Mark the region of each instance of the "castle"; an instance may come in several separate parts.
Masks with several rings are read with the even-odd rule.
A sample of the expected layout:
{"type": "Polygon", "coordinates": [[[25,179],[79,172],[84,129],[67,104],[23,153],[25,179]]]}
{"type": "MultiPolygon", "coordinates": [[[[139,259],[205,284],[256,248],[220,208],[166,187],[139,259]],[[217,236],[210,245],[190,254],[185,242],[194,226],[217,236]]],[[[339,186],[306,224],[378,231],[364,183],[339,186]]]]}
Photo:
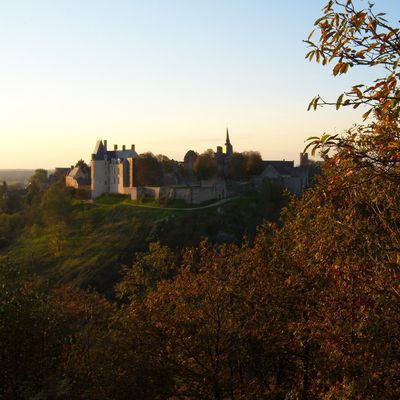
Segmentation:
{"type": "Polygon", "coordinates": [[[117,193],[130,195],[131,191],[135,184],[135,161],[138,157],[135,149],[135,145],[132,144],[130,149],[126,149],[125,145],[119,150],[117,144],[112,151],[107,149],[107,140],[102,141],[98,140],[96,144],[95,149],[91,157],[91,190],[92,198],[96,198],[106,193],[117,193]]]}
{"type": "MultiPolygon", "coordinates": [[[[233,154],[233,147],[230,141],[229,132],[227,128],[224,150],[220,145],[212,155],[217,165],[217,172],[214,179],[203,181],[197,180],[193,172],[193,168],[198,157],[196,151],[190,150],[186,153],[183,163],[171,160],[173,166],[172,171],[163,173],[163,185],[150,187],[138,185],[136,180],[138,157],[133,144],[129,150],[124,144],[120,150],[116,144],[112,150],[107,149],[107,140],[98,140],[91,158],[91,197],[96,198],[106,193],[115,193],[127,195],[136,200],[142,197],[154,197],[157,201],[161,198],[174,199],[182,199],[189,203],[199,203],[213,199],[220,199],[237,195],[239,186],[244,187],[244,183],[238,186],[236,182],[229,181],[229,175],[230,161],[233,154]]],[[[266,180],[274,181],[299,196],[308,185],[308,160],[306,154],[301,154],[300,161],[300,167],[294,167],[294,161],[262,161],[263,171],[248,182],[246,187],[260,188],[266,180]]]]}

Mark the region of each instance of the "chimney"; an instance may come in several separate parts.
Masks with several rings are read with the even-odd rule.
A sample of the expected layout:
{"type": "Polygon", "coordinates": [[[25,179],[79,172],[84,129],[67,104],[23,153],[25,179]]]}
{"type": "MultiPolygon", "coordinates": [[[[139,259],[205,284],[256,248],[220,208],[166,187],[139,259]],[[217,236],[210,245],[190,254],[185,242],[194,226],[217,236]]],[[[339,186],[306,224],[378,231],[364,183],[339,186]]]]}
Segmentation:
{"type": "Polygon", "coordinates": [[[114,151],[117,151],[118,149],[118,145],[116,144],[114,144],[114,151]]]}
{"type": "Polygon", "coordinates": [[[131,150],[133,150],[134,152],[135,148],[135,144],[132,144],[131,146],[131,150]]]}
{"type": "Polygon", "coordinates": [[[126,150],[126,146],[124,145],[122,145],[122,150],[125,151],[126,150]]]}
{"type": "Polygon", "coordinates": [[[107,140],[104,140],[104,147],[106,151],[107,149],[107,140]]]}

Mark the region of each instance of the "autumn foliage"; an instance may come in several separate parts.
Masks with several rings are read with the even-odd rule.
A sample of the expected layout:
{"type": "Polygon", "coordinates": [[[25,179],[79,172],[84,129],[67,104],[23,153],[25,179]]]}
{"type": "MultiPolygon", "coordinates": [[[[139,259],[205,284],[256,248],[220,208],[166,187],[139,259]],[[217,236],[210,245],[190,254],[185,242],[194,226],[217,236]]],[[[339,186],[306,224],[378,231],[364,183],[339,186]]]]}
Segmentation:
{"type": "MultiPolygon", "coordinates": [[[[375,119],[369,126],[354,128],[340,137],[316,139],[313,144],[324,158],[323,172],[317,185],[291,201],[278,224],[264,223],[253,240],[244,240],[243,244],[214,245],[205,240],[196,248],[173,250],[158,242],[150,244],[148,252],[135,254],[131,264],[123,267],[121,281],[115,288],[115,298],[107,300],[94,292],[65,287],[55,288],[4,262],[0,270],[0,399],[207,399],[220,400],[271,399],[347,400],[354,399],[400,399],[400,198],[398,145],[399,129],[394,116],[398,106],[373,96],[377,89],[365,88],[360,97],[355,90],[346,106],[363,100],[375,110],[375,119]]],[[[338,74],[358,62],[383,62],[380,55],[389,51],[385,63],[398,62],[391,45],[399,47],[397,29],[390,28],[371,8],[357,12],[352,2],[329,1],[323,16],[316,24],[321,33],[319,44],[310,55],[325,63],[338,57],[343,66],[335,67],[338,74]],[[358,43],[366,35],[370,35],[355,53],[348,47],[358,43]],[[369,48],[371,41],[380,45],[369,48]]],[[[392,88],[386,99],[397,95],[396,89],[392,88]]],[[[391,84],[385,79],[380,87],[391,84]]]]}

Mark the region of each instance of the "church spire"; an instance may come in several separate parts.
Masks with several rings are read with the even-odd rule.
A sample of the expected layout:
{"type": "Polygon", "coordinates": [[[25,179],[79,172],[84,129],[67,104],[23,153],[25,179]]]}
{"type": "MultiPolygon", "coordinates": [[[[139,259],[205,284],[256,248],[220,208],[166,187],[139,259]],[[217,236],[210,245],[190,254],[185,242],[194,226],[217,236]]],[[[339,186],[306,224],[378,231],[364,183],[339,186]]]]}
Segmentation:
{"type": "Polygon", "coordinates": [[[226,132],[226,138],[225,149],[225,153],[228,157],[229,156],[233,153],[233,147],[231,143],[230,144],[229,132],[227,127],[226,132]]]}
{"type": "Polygon", "coordinates": [[[226,130],[226,144],[230,144],[229,134],[228,127],[226,130]]]}

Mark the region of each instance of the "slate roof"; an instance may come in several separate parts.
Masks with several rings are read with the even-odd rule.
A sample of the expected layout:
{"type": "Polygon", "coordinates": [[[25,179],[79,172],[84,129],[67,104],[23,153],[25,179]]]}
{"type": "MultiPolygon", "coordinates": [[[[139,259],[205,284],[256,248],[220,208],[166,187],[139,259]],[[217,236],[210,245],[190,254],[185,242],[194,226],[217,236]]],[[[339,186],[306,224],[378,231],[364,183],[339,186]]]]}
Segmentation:
{"type": "Polygon", "coordinates": [[[79,186],[89,186],[91,183],[91,179],[89,178],[84,178],[80,177],[75,180],[78,182],[79,186]]]}
{"type": "Polygon", "coordinates": [[[278,160],[265,160],[267,161],[263,161],[264,166],[272,165],[273,166],[283,166],[287,168],[294,168],[294,161],[278,160]]]}
{"type": "Polygon", "coordinates": [[[272,160],[270,161],[266,160],[268,161],[263,161],[264,168],[271,166],[281,175],[292,175],[294,171],[294,161],[284,161],[286,160],[278,161],[272,160]]]}
{"type": "Polygon", "coordinates": [[[127,149],[129,150],[121,150],[113,151],[113,153],[115,153],[116,158],[125,159],[129,157],[135,158],[139,157],[138,156],[135,150],[127,149]]]}
{"type": "Polygon", "coordinates": [[[93,154],[94,154],[94,159],[97,160],[104,160],[105,158],[112,159],[125,159],[129,157],[135,158],[139,157],[135,150],[130,149],[122,150],[116,150],[110,151],[106,150],[101,140],[98,140],[95,147],[93,154]]]}
{"type": "Polygon", "coordinates": [[[94,154],[94,159],[97,160],[103,160],[105,155],[106,155],[106,151],[103,144],[101,140],[98,140],[95,147],[93,154],[94,154]]]}
{"type": "Polygon", "coordinates": [[[77,175],[79,171],[79,167],[74,167],[68,174],[68,176],[73,177],[75,177],[77,175]]]}

